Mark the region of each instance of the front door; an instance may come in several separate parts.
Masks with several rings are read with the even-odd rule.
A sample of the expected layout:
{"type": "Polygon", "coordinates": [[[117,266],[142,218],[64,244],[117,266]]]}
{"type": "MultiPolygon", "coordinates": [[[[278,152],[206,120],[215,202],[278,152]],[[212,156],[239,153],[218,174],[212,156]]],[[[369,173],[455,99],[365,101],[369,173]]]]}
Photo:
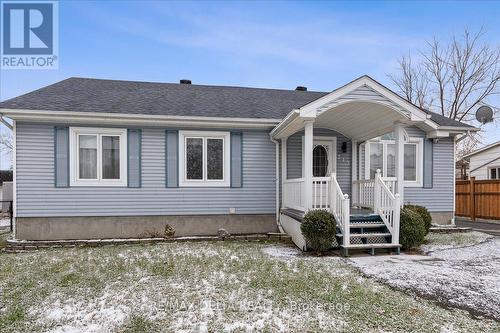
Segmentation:
{"type": "Polygon", "coordinates": [[[313,150],[313,177],[326,177],[336,170],[335,160],[336,160],[335,138],[329,139],[322,139],[314,139],[313,150]]]}

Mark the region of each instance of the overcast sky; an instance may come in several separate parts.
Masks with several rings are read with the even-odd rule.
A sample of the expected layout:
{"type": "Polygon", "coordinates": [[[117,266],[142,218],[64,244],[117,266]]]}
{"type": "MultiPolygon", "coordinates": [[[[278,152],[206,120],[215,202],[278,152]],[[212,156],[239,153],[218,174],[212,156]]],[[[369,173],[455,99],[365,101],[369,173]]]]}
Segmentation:
{"type": "MultiPolygon", "coordinates": [[[[307,86],[309,90],[330,91],[364,74],[368,74],[393,89],[387,75],[396,71],[396,61],[401,55],[414,52],[434,36],[444,40],[468,27],[473,31],[483,27],[487,30],[485,39],[494,46],[500,46],[500,3],[492,1],[482,2],[315,2],[151,2],[117,1],[97,2],[74,1],[59,3],[59,70],[1,70],[0,99],[4,100],[72,76],[145,81],[176,82],[181,78],[187,78],[198,84],[230,85],[292,89],[299,85],[307,86]]],[[[485,143],[500,140],[500,128],[497,123],[486,126],[485,143]]],[[[8,158],[2,157],[0,168],[9,168],[8,158]]],[[[491,102],[500,107],[500,98],[494,98],[491,102]]]]}

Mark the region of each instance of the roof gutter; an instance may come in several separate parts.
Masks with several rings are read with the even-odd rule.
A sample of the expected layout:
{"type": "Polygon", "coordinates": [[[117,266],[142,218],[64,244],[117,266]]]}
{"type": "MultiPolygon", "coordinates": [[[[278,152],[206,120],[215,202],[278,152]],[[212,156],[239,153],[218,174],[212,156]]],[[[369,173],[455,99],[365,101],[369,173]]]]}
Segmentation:
{"type": "Polygon", "coordinates": [[[281,119],[253,118],[245,118],[185,116],[167,115],[130,114],[116,113],[92,112],[57,111],[14,109],[0,109],[1,114],[15,120],[20,120],[41,122],[60,123],[82,122],[90,124],[105,124],[114,125],[118,124],[135,125],[168,126],[189,126],[194,127],[198,126],[209,127],[254,128],[263,128],[268,129],[273,127],[280,123],[281,119]]]}
{"type": "Polygon", "coordinates": [[[286,126],[300,115],[300,110],[298,109],[294,109],[281,121],[277,125],[271,132],[270,134],[271,138],[274,138],[282,128],[286,127],[286,126]]]}

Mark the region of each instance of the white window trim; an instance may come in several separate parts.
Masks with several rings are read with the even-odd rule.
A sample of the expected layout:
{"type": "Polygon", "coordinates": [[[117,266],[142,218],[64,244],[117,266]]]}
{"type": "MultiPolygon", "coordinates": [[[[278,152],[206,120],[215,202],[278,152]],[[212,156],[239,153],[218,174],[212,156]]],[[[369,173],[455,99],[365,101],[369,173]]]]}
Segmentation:
{"type": "Polygon", "coordinates": [[[80,127],[70,127],[69,131],[70,133],[70,185],[75,187],[82,186],[127,186],[127,129],[80,127]],[[98,139],[97,140],[97,179],[79,179],[78,176],[79,163],[78,144],[78,135],[96,135],[98,139]],[[101,136],[120,136],[120,179],[102,179],[102,150],[101,148],[102,142],[101,136]]]}
{"type": "Polygon", "coordinates": [[[487,174],[488,180],[499,180],[500,178],[500,165],[496,165],[498,166],[491,166],[487,168],[487,174]],[[491,178],[491,170],[493,169],[497,169],[496,173],[496,177],[495,179],[491,178]]]}
{"type": "Polygon", "coordinates": [[[179,131],[179,169],[180,173],[179,182],[180,187],[230,187],[230,132],[208,131],[179,131]],[[186,163],[185,161],[186,157],[185,144],[187,138],[203,138],[203,179],[199,180],[188,180],[187,177],[186,163]],[[207,139],[223,139],[223,180],[207,180],[207,139]]]}
{"type": "MultiPolygon", "coordinates": [[[[417,138],[411,137],[403,144],[416,144],[416,152],[417,156],[416,167],[416,181],[412,181],[404,180],[404,187],[423,187],[423,138],[417,138]]],[[[365,149],[365,179],[370,179],[370,143],[383,143],[383,164],[384,178],[387,168],[386,164],[387,162],[387,144],[395,144],[395,140],[370,140],[366,142],[365,149]]],[[[392,177],[391,177],[388,179],[397,179],[392,177]]]]}

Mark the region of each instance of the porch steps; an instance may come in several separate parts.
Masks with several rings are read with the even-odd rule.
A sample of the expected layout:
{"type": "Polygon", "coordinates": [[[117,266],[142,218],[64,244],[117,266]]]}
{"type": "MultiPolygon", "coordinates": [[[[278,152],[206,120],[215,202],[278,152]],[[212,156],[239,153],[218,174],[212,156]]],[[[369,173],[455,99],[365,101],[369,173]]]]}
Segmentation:
{"type": "MultiPolygon", "coordinates": [[[[392,235],[389,233],[362,233],[358,234],[351,234],[351,238],[361,238],[378,237],[389,237],[392,235]]],[[[341,237],[342,236],[341,234],[337,234],[337,236],[341,237]]]]}
{"type": "Polygon", "coordinates": [[[351,215],[350,222],[350,244],[346,246],[342,245],[342,234],[337,234],[337,238],[344,256],[348,256],[350,250],[365,250],[369,251],[370,255],[374,255],[376,249],[383,249],[394,250],[399,255],[401,244],[392,244],[392,236],[379,215],[375,214],[362,215],[358,214],[356,215],[351,215]]]}

